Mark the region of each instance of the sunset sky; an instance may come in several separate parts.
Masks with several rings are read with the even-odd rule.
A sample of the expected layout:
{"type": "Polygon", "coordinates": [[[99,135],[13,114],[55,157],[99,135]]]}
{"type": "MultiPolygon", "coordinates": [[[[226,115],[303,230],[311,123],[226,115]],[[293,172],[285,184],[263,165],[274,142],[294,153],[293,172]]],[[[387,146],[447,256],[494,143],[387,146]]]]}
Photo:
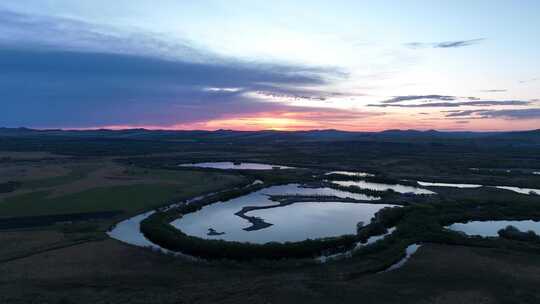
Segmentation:
{"type": "Polygon", "coordinates": [[[330,129],[373,131],[388,129],[491,130],[520,130],[540,128],[540,1],[438,1],[266,1],[80,0],[2,0],[0,6],[0,127],[64,128],[79,129],[93,128],[214,129],[256,130],[265,129],[289,130],[330,129]]]}

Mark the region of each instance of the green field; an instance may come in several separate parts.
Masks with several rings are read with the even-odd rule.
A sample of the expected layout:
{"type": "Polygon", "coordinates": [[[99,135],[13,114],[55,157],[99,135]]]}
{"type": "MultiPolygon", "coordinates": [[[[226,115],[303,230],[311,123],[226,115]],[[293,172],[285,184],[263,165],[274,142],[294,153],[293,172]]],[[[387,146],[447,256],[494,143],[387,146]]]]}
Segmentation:
{"type": "Polygon", "coordinates": [[[2,217],[30,216],[103,211],[122,211],[130,214],[134,212],[165,205],[172,202],[186,199],[203,194],[225,189],[247,183],[246,179],[238,175],[210,172],[183,171],[145,170],[136,168],[125,171],[126,175],[133,176],[144,176],[147,183],[104,187],[98,184],[89,189],[64,195],[54,195],[49,188],[60,188],[83,178],[97,168],[90,166],[85,167],[79,167],[66,176],[55,177],[42,180],[34,180],[23,183],[22,191],[29,188],[35,191],[8,197],[0,201],[0,213],[2,217]]]}

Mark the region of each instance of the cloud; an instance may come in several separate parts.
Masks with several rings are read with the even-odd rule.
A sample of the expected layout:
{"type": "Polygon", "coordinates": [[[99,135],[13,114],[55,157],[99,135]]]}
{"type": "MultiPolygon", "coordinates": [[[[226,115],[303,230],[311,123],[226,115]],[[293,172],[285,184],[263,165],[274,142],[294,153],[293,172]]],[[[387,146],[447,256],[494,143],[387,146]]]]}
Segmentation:
{"type": "Polygon", "coordinates": [[[490,110],[480,109],[482,110],[472,110],[456,111],[448,112],[444,117],[461,119],[466,118],[496,118],[519,119],[540,119],[540,108],[529,108],[527,109],[512,109],[490,110]]]}
{"type": "Polygon", "coordinates": [[[456,102],[442,102],[419,104],[370,104],[367,106],[374,107],[389,107],[412,108],[422,108],[445,107],[451,107],[474,106],[498,106],[502,105],[509,106],[507,105],[519,106],[528,105],[532,102],[528,101],[518,100],[508,100],[498,101],[482,100],[478,101],[474,101],[456,102]]]}
{"type": "Polygon", "coordinates": [[[495,93],[506,92],[507,92],[507,89],[489,89],[487,90],[481,90],[481,92],[495,93]]]}
{"type": "Polygon", "coordinates": [[[522,84],[527,83],[534,82],[540,79],[538,78],[533,78],[525,80],[521,80],[518,82],[522,84]]]}
{"type": "Polygon", "coordinates": [[[429,43],[415,42],[406,43],[405,45],[410,48],[416,49],[419,48],[456,48],[473,45],[479,43],[484,40],[486,39],[483,38],[476,38],[478,39],[465,40],[449,41],[429,43]]]}
{"type": "Polygon", "coordinates": [[[172,124],[178,122],[191,122],[212,119],[231,113],[252,113],[287,109],[284,104],[259,102],[246,96],[246,92],[266,91],[275,94],[289,94],[301,96],[310,96],[318,93],[317,87],[348,76],[343,71],[334,68],[246,61],[216,55],[209,51],[199,49],[186,41],[171,43],[141,32],[128,33],[96,25],[65,19],[29,16],[0,11],[0,94],[3,102],[0,120],[4,126],[63,127],[78,127],[119,124],[172,124]]]}
{"type": "Polygon", "coordinates": [[[159,33],[152,33],[134,29],[128,31],[66,18],[39,16],[22,14],[9,11],[0,10],[0,46],[7,47],[17,46],[35,50],[59,50],[85,52],[139,55],[173,59],[182,58],[183,61],[203,61],[212,58],[215,54],[197,47],[190,41],[176,37],[168,37],[159,33]]]}
{"type": "Polygon", "coordinates": [[[386,104],[393,103],[397,103],[406,101],[423,100],[454,100],[457,98],[453,96],[441,95],[437,95],[433,94],[435,95],[416,95],[396,96],[387,100],[382,101],[380,102],[386,104]]]}
{"type": "Polygon", "coordinates": [[[449,41],[437,43],[433,46],[436,48],[454,48],[467,46],[471,45],[476,44],[484,40],[483,38],[478,38],[480,39],[463,40],[459,41],[449,41]]]}
{"type": "Polygon", "coordinates": [[[453,111],[442,111],[448,113],[444,116],[447,117],[460,117],[460,118],[469,116],[474,114],[478,112],[480,110],[455,110],[453,111]]]}

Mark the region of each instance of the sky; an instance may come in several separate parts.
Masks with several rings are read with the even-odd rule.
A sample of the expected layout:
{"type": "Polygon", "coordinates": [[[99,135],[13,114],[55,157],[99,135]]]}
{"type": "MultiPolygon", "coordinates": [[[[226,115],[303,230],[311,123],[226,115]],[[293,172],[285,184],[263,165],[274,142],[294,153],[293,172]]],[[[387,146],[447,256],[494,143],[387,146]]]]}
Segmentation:
{"type": "Polygon", "coordinates": [[[540,1],[427,0],[379,1],[249,1],[203,0],[199,1],[147,0],[2,0],[0,8],[0,127],[62,128],[75,129],[111,128],[187,129],[284,130],[334,129],[356,131],[376,131],[391,129],[498,131],[540,129],[540,1]]]}

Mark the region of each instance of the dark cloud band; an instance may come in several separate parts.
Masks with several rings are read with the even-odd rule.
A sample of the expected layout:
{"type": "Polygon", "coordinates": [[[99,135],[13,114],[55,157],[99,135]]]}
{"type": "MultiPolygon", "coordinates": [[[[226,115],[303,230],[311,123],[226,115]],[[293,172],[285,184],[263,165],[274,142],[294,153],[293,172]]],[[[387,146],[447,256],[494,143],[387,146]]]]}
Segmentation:
{"type": "Polygon", "coordinates": [[[451,107],[474,106],[498,106],[502,105],[509,106],[507,105],[520,106],[528,105],[532,102],[528,101],[518,100],[504,100],[502,101],[476,101],[454,102],[438,102],[434,103],[414,104],[370,104],[367,106],[374,107],[388,107],[411,108],[430,108],[451,107]]]}
{"type": "Polygon", "coordinates": [[[478,38],[476,39],[464,40],[448,41],[428,43],[418,42],[412,42],[404,44],[408,47],[416,49],[417,48],[456,48],[468,46],[472,45],[477,44],[486,39],[482,38],[478,38]]]}

